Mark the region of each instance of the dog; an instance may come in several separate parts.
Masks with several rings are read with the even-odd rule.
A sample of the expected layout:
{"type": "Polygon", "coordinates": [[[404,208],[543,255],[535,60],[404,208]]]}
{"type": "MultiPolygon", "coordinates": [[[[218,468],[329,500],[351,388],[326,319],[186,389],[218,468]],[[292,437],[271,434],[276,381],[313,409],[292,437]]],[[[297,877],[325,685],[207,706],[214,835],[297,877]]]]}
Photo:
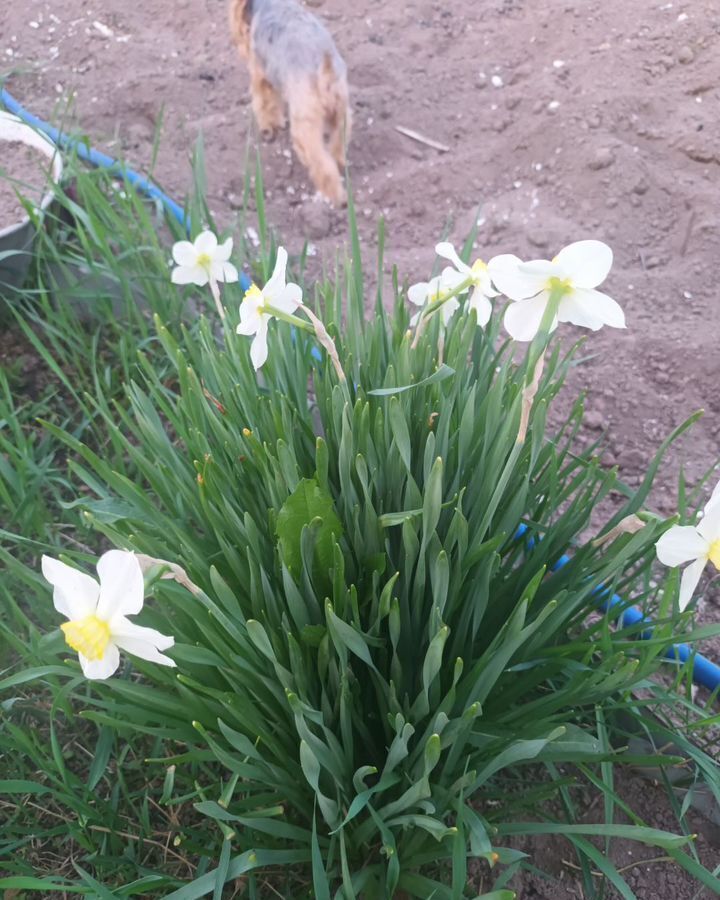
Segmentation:
{"type": "Polygon", "coordinates": [[[288,109],[292,144],[298,157],[307,170],[317,190],[335,205],[340,206],[347,202],[342,173],[346,164],[346,147],[350,139],[351,119],[346,66],[326,28],[317,18],[293,0],[230,0],[229,10],[231,34],[242,58],[247,61],[250,75],[252,107],[262,138],[272,140],[278,130],[285,127],[285,105],[288,109]]]}

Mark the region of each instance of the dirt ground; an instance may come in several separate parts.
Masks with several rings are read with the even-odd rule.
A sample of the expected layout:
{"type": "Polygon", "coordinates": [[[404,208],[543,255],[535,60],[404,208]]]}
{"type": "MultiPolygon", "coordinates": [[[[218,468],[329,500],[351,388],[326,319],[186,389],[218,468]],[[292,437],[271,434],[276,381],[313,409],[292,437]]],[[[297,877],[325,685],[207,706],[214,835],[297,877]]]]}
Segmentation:
{"type": "MultiPolygon", "coordinates": [[[[378,216],[387,218],[387,256],[410,281],[426,280],[433,264],[433,245],[446,229],[459,243],[476,220],[478,253],[486,259],[499,251],[546,259],[571,240],[598,237],[614,247],[615,265],[605,288],[626,310],[628,329],[590,335],[586,363],[574,371],[573,381],[588,388],[587,441],[607,431],[607,461],[618,465],[629,484],[637,483],[660,440],[695,409],[705,408],[705,416],[672,455],[659,480],[653,503],[662,514],[673,512],[680,460],[691,482],[717,460],[720,429],[720,328],[717,266],[720,255],[720,7],[716,0],[606,0],[602,3],[559,0],[308,0],[332,31],[348,65],[355,125],[349,158],[366,251],[371,256],[378,216]],[[395,126],[413,129],[450,147],[444,154],[400,135],[395,126]]],[[[189,184],[188,156],[199,130],[204,134],[211,207],[221,222],[230,223],[241,198],[246,142],[253,134],[246,72],[229,40],[224,0],[27,0],[6,6],[0,17],[0,68],[16,71],[7,86],[33,113],[56,117],[74,96],[73,118],[99,148],[139,165],[149,162],[156,123],[163,116],[163,135],[157,171],[164,186],[181,199],[189,184]]],[[[262,148],[270,219],[293,252],[309,237],[319,260],[329,266],[346,243],[345,217],[317,200],[285,134],[262,148]]],[[[652,865],[635,885],[639,898],[690,897],[698,887],[688,878],[652,865]]],[[[702,615],[707,620],[720,618],[717,596],[709,593],[702,615]]],[[[561,897],[526,885],[522,897],[561,897]]],[[[720,659],[720,641],[707,651],[720,659]]]]}

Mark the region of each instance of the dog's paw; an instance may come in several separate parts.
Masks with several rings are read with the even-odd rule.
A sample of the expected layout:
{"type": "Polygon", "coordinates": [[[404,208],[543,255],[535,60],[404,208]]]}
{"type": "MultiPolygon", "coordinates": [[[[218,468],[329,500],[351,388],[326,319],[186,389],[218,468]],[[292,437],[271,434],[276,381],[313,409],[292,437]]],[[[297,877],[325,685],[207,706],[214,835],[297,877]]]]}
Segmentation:
{"type": "Polygon", "coordinates": [[[344,186],[339,180],[326,183],[318,190],[316,197],[321,198],[334,207],[339,208],[344,208],[347,204],[347,193],[344,186]]]}

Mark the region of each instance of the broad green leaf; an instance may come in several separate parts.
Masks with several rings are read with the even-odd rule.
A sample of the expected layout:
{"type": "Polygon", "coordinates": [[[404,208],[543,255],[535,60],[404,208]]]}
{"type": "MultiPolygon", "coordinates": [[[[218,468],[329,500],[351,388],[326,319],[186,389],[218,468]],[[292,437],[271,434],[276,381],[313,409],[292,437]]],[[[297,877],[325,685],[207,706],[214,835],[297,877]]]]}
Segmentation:
{"type": "Polygon", "coordinates": [[[302,566],[301,542],[303,529],[317,521],[318,525],[315,534],[314,554],[318,567],[326,576],[332,566],[333,558],[333,539],[338,540],[342,534],[342,526],[334,508],[332,497],[325,491],[321,489],[316,480],[304,478],[300,480],[297,487],[287,499],[277,515],[276,532],[283,561],[295,578],[299,578],[302,566]]]}

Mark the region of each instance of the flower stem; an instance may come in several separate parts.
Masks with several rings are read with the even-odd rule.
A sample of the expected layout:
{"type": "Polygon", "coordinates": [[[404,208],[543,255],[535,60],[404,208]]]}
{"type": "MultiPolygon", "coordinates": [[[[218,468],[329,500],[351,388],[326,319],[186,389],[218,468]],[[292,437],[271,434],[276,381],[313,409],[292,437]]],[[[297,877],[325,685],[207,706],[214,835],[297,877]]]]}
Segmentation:
{"type": "MultiPolygon", "coordinates": [[[[289,313],[287,313],[269,304],[263,304],[263,310],[279,320],[284,321],[306,332],[313,333],[314,329],[309,323],[302,319],[289,313]]],[[[301,303],[299,308],[304,308],[301,303]]]]}
{"type": "Polygon", "coordinates": [[[455,297],[469,288],[473,281],[472,277],[469,276],[452,290],[443,295],[438,299],[429,304],[421,311],[416,328],[415,336],[411,345],[411,349],[415,349],[424,330],[428,319],[449,300],[455,297]]]}
{"type": "Polygon", "coordinates": [[[309,318],[319,342],[325,348],[338,376],[339,381],[344,384],[347,379],[339,360],[336,345],[328,333],[323,323],[306,305],[300,303],[299,307],[309,318]]]}
{"type": "Polygon", "coordinates": [[[531,412],[534,400],[538,390],[544,366],[545,358],[545,351],[543,350],[535,365],[531,381],[525,387],[522,392],[520,424],[516,441],[519,445],[525,442],[531,412]]]}
{"type": "Polygon", "coordinates": [[[219,315],[222,321],[225,319],[225,311],[221,302],[219,285],[214,278],[210,277],[209,282],[210,289],[219,315]]]}

